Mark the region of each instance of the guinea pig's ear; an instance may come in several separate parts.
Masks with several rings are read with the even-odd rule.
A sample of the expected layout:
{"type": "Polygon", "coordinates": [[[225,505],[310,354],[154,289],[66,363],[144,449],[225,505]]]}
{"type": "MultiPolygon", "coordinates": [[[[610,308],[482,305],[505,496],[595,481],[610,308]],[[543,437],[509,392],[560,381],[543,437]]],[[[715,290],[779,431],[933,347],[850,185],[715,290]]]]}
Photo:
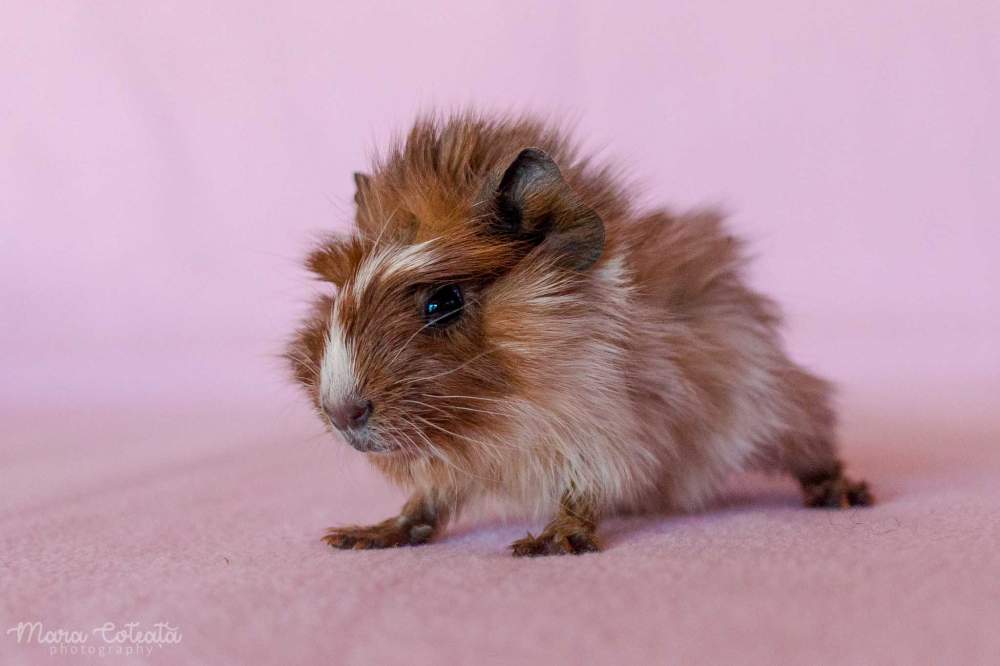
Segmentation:
{"type": "Polygon", "coordinates": [[[593,209],[588,207],[564,180],[557,165],[545,152],[537,148],[527,148],[520,151],[498,178],[494,177],[486,186],[485,199],[492,200],[494,214],[490,223],[490,232],[530,242],[556,254],[561,266],[582,272],[591,267],[599,258],[603,250],[605,237],[603,222],[593,209]]]}
{"type": "Polygon", "coordinates": [[[362,172],[354,172],[353,177],[356,188],[354,199],[356,205],[360,206],[362,205],[366,195],[370,188],[371,176],[362,172]]]}
{"type": "Polygon", "coordinates": [[[340,287],[348,278],[351,266],[360,259],[361,251],[360,245],[352,239],[330,238],[325,241],[308,255],[305,262],[306,268],[320,279],[340,287]]]}

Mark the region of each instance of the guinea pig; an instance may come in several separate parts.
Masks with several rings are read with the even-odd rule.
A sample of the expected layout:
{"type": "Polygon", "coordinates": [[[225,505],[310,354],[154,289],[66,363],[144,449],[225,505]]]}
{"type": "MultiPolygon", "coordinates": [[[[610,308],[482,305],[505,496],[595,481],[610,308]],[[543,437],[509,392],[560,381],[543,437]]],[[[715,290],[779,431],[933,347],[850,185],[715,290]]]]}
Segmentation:
{"type": "Polygon", "coordinates": [[[330,528],[323,539],[334,548],[366,549],[423,544],[439,536],[464,505],[490,496],[548,517],[544,530],[510,545],[516,557],[599,551],[598,524],[601,517],[621,512],[697,509],[711,500],[731,474],[750,469],[789,473],[801,484],[805,506],[839,508],[872,504],[867,484],[846,477],[837,453],[830,385],[789,359],[779,335],[780,316],[775,303],[746,285],[744,248],[714,211],[675,214],[663,209],[639,210],[617,172],[581,155],[559,127],[527,117],[493,117],[466,112],[447,117],[425,116],[376,160],[370,174],[355,174],[357,216],[352,234],[325,238],[306,259],[307,269],[333,287],[318,301],[289,344],[286,356],[322,420],[393,482],[412,493],[399,515],[374,525],[330,528]]]}

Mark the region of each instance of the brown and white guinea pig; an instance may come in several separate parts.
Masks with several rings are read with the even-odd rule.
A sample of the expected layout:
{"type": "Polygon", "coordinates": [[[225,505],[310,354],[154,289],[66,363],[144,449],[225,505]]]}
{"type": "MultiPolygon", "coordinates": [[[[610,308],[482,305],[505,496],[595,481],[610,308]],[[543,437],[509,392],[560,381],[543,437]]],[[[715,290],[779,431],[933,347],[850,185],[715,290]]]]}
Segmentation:
{"type": "Polygon", "coordinates": [[[779,315],[774,304],[744,283],[742,246],[711,211],[677,216],[664,210],[638,211],[612,172],[579,155],[558,129],[527,118],[485,117],[466,112],[447,118],[426,117],[376,162],[370,175],[356,174],[356,230],[349,236],[328,238],[306,259],[309,270],[336,287],[319,301],[290,344],[287,356],[323,420],[394,482],[413,494],[398,516],[375,525],[332,528],[324,538],[332,547],[361,549],[421,544],[439,535],[463,505],[486,496],[499,496],[552,518],[542,533],[511,544],[514,555],[577,553],[600,549],[595,532],[601,516],[625,511],[690,509],[705,505],[731,473],[749,469],[786,471],[800,481],[807,506],[845,507],[872,503],[866,484],[846,479],[837,456],[829,385],[788,359],[778,333],[779,315]]]}

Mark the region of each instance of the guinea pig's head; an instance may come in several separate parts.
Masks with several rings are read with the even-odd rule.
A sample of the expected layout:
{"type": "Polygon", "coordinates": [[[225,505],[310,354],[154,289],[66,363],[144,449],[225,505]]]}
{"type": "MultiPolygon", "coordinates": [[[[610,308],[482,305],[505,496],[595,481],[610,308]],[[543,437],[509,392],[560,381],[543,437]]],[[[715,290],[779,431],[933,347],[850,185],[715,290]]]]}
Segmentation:
{"type": "Polygon", "coordinates": [[[533,335],[557,329],[566,295],[600,257],[604,246],[604,224],[568,184],[554,161],[542,149],[526,148],[496,159],[494,166],[444,176],[440,170],[384,167],[370,176],[356,175],[357,229],[351,236],[327,239],[306,259],[309,270],[336,289],[320,299],[286,352],[298,380],[306,386],[321,417],[356,449],[369,453],[442,456],[448,452],[487,446],[482,433],[494,431],[518,416],[509,409],[511,397],[525,392],[524,361],[545,364],[545,357],[531,357],[533,335]]]}

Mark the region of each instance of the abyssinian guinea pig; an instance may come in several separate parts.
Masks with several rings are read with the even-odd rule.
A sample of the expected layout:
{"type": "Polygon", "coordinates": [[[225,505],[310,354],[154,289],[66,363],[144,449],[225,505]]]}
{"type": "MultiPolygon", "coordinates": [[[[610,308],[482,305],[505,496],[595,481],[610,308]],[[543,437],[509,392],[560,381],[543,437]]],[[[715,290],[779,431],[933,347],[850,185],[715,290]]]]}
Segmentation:
{"type": "Polygon", "coordinates": [[[322,419],[388,477],[413,493],[399,515],[375,525],[331,528],[324,538],[332,547],[360,549],[422,544],[439,535],[464,504],[486,496],[501,496],[551,518],[543,531],[512,543],[515,556],[599,551],[598,519],[614,512],[696,508],[709,501],[732,472],[750,469],[788,472],[800,482],[807,507],[846,507],[873,503],[866,484],[845,477],[837,455],[829,384],[789,360],[780,341],[778,308],[743,281],[744,254],[717,214],[637,210],[615,172],[580,155],[559,128],[528,118],[488,117],[464,112],[451,117],[425,117],[376,161],[370,174],[356,174],[356,229],[348,236],[328,238],[307,257],[308,269],[335,288],[318,302],[289,345],[287,356],[322,419]]]}

